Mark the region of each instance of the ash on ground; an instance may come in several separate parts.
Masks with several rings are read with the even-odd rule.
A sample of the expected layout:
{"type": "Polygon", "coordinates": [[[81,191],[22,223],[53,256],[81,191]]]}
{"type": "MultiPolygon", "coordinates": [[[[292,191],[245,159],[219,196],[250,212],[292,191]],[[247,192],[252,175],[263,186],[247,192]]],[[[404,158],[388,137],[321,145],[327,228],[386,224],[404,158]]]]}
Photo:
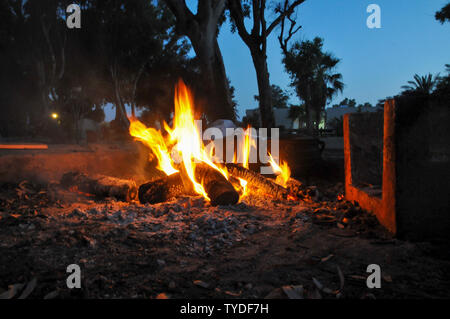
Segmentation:
{"type": "Polygon", "coordinates": [[[238,205],[213,207],[201,197],[181,197],[165,203],[154,205],[119,202],[111,198],[99,200],[61,190],[57,185],[36,185],[25,181],[17,185],[2,185],[0,195],[0,295],[11,292],[13,285],[34,282],[29,298],[318,298],[401,298],[450,297],[449,253],[432,243],[412,243],[395,239],[380,226],[374,216],[364,211],[357,204],[337,199],[344,193],[342,183],[318,185],[319,196],[311,200],[295,201],[275,201],[262,197],[246,197],[238,205]],[[65,270],[69,264],[79,264],[82,274],[82,289],[68,289],[65,281],[69,275],[65,270]],[[380,289],[369,289],[366,284],[367,268],[371,264],[381,265],[382,281],[380,289]]]}

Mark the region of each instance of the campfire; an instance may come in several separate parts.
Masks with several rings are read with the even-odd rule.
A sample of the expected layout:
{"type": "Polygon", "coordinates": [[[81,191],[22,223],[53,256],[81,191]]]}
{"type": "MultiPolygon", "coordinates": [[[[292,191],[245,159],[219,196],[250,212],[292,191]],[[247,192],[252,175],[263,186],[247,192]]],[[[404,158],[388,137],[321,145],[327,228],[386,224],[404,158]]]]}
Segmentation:
{"type": "Polygon", "coordinates": [[[193,95],[181,79],[175,89],[175,107],[172,126],[164,122],[164,130],[159,130],[145,125],[136,118],[131,118],[129,131],[131,136],[145,145],[150,149],[157,161],[157,169],[166,176],[148,182],[137,187],[134,181],[118,179],[106,176],[89,177],[83,174],[70,172],[64,175],[61,184],[73,190],[98,196],[114,197],[121,200],[130,201],[137,199],[143,204],[147,203],[152,204],[160,203],[181,195],[201,196],[213,205],[231,205],[236,204],[250,193],[280,200],[297,200],[307,196],[307,189],[298,181],[290,177],[290,169],[288,163],[284,161],[278,161],[268,152],[268,162],[276,178],[270,178],[249,169],[249,165],[252,149],[256,148],[257,133],[249,126],[243,132],[243,138],[238,140],[232,163],[221,163],[222,159],[216,155],[214,141],[205,146],[202,137],[202,133],[194,116],[195,112],[193,95]]]}
{"type": "MultiPolygon", "coordinates": [[[[29,157],[31,164],[23,165],[23,171],[43,173],[36,169],[44,166],[55,175],[43,182],[30,178],[16,177],[16,181],[0,185],[0,239],[2,252],[0,266],[0,294],[9,298],[33,293],[32,297],[60,298],[115,298],[135,296],[142,298],[331,298],[364,298],[408,296],[429,296],[435,287],[442,287],[432,296],[440,297],[448,295],[445,285],[448,281],[441,269],[448,269],[448,260],[440,259],[441,249],[425,251],[424,247],[396,239],[379,224],[376,218],[356,202],[349,202],[344,194],[344,184],[336,180],[304,177],[309,186],[290,176],[290,165],[296,177],[294,162],[279,160],[272,146],[267,155],[266,168],[271,168],[272,174],[266,175],[254,160],[254,148],[260,146],[261,136],[248,126],[226,157],[232,161],[222,162],[216,144],[204,143],[204,134],[197,124],[193,99],[187,87],[181,82],[176,86],[174,119],[161,130],[146,126],[136,119],[130,119],[130,135],[138,141],[121,144],[119,151],[111,151],[107,144],[108,151],[51,153],[42,158],[29,157]],[[370,264],[379,264],[383,272],[382,283],[384,290],[373,291],[365,284],[368,277],[366,270],[370,264]],[[67,265],[78,264],[82,270],[82,290],[71,289],[66,286],[67,265]],[[424,273],[431,274],[425,282],[423,292],[411,293],[417,287],[408,278],[421,279],[424,273]],[[403,280],[405,260],[413,261],[410,276],[403,280]],[[131,166],[130,162],[138,156],[143,158],[131,166]],[[141,169],[129,173],[135,166],[141,169]]],[[[4,157],[4,163],[17,163],[18,157],[4,157]]]]}

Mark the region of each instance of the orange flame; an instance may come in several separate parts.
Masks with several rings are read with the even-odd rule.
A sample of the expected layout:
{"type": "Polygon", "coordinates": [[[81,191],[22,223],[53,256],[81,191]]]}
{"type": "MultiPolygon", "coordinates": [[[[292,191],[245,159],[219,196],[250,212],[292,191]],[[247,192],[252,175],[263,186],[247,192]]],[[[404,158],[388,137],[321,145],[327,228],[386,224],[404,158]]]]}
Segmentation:
{"type": "Polygon", "coordinates": [[[174,168],[174,162],[166,145],[174,145],[171,150],[177,154],[181,159],[186,173],[193,185],[194,191],[209,200],[203,185],[197,181],[194,175],[196,164],[201,163],[207,164],[221,173],[228,179],[228,174],[226,169],[219,167],[212,162],[211,154],[207,152],[202,139],[202,135],[199,129],[196,125],[193,113],[193,98],[184,83],[180,80],[175,91],[175,109],[173,123],[173,127],[169,127],[168,123],[164,123],[164,128],[169,134],[169,141],[165,140],[160,132],[152,128],[146,128],[144,124],[135,119],[131,119],[130,134],[150,147],[158,160],[158,169],[169,175],[179,171],[174,168]]]}
{"type": "Polygon", "coordinates": [[[243,147],[243,166],[244,168],[248,168],[250,153],[252,145],[253,140],[251,138],[251,127],[248,127],[245,132],[245,137],[243,147]]]}
{"type": "MultiPolygon", "coordinates": [[[[171,175],[178,172],[182,168],[191,182],[194,190],[198,194],[209,200],[208,196],[201,182],[196,180],[195,175],[195,166],[200,163],[208,165],[221,173],[227,179],[229,179],[228,173],[225,167],[216,165],[213,161],[213,155],[212,148],[209,152],[203,143],[201,130],[196,124],[194,116],[194,104],[192,95],[181,79],[176,86],[174,103],[175,107],[172,127],[164,122],[164,130],[169,134],[165,138],[161,131],[146,126],[135,118],[130,119],[130,134],[150,148],[158,160],[158,164],[157,168],[162,171],[167,175],[171,175]],[[179,162],[173,159],[179,158],[179,162]]],[[[245,137],[238,147],[243,157],[242,164],[244,168],[249,168],[249,163],[250,151],[255,142],[252,138],[251,126],[245,130],[245,137]]],[[[279,174],[276,182],[285,187],[290,175],[290,169],[284,161],[279,167],[270,155],[270,162],[275,172],[279,174]]],[[[240,185],[233,185],[242,190],[241,198],[247,194],[247,181],[241,178],[238,178],[240,185]]],[[[233,162],[237,163],[237,157],[235,152],[233,162]]]]}
{"type": "Polygon", "coordinates": [[[282,161],[281,160],[280,165],[278,165],[270,153],[269,154],[269,162],[272,167],[273,171],[278,175],[276,179],[276,183],[284,187],[287,187],[287,183],[289,180],[291,173],[290,169],[287,163],[288,162],[282,161]]]}
{"type": "Polygon", "coordinates": [[[131,135],[135,137],[149,147],[157,158],[158,162],[157,168],[162,171],[167,175],[171,175],[179,171],[172,166],[172,160],[169,153],[166,143],[163,136],[160,131],[153,128],[148,128],[142,123],[136,119],[131,119],[130,127],[129,130],[131,135]]]}
{"type": "Polygon", "coordinates": [[[173,124],[173,128],[170,128],[165,122],[164,127],[169,134],[172,142],[176,143],[175,147],[182,159],[184,167],[188,176],[192,183],[196,192],[208,199],[208,197],[202,185],[196,181],[194,174],[196,163],[204,163],[212,167],[224,175],[228,180],[228,174],[226,170],[217,166],[213,163],[209,153],[206,151],[199,128],[195,125],[195,121],[193,113],[193,98],[184,83],[180,80],[175,91],[175,108],[173,124]]]}
{"type": "MultiPolygon", "coordinates": [[[[252,139],[251,131],[251,127],[250,126],[244,131],[245,137],[242,146],[243,161],[242,165],[243,167],[248,169],[249,167],[249,160],[251,148],[254,144],[254,142],[252,139]]],[[[248,191],[247,186],[248,182],[242,178],[238,178],[242,189],[242,197],[246,196],[248,191]]],[[[234,157],[234,162],[236,162],[236,153],[234,157]]]]}

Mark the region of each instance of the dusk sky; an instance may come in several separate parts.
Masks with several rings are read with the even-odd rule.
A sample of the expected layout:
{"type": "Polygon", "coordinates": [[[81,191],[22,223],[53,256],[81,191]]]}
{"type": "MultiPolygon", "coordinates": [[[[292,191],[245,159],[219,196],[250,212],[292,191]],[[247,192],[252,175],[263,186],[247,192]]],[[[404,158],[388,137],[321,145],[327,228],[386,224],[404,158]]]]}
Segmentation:
{"type": "MultiPolygon", "coordinates": [[[[336,97],[332,103],[338,102],[345,97],[354,98],[359,103],[369,102],[375,105],[379,99],[399,93],[402,86],[416,74],[422,75],[430,72],[434,74],[444,71],[444,65],[450,63],[450,24],[440,24],[434,17],[435,13],[449,1],[444,0],[307,0],[298,8],[297,23],[302,25],[302,29],[292,40],[312,39],[316,36],[324,38],[324,48],[342,60],[337,69],[343,76],[345,87],[343,94],[336,97]],[[369,15],[366,11],[368,4],[377,3],[381,8],[381,29],[369,29],[365,23],[369,15]]],[[[223,56],[227,74],[236,90],[236,96],[240,118],[244,115],[246,109],[256,108],[257,104],[253,97],[258,92],[255,72],[248,49],[237,34],[231,33],[229,24],[225,23],[220,30],[219,43],[223,56]]],[[[291,92],[291,103],[300,103],[289,86],[290,80],[281,61],[282,57],[277,38],[279,28],[274,30],[268,41],[268,62],[271,82],[291,92]]],[[[196,10],[196,0],[187,1],[192,10],[196,10]]]]}
{"type": "MultiPolygon", "coordinates": [[[[450,63],[450,24],[440,24],[434,17],[435,13],[449,1],[445,0],[340,0],[308,0],[298,8],[297,23],[302,25],[302,30],[296,35],[295,40],[311,39],[317,36],[324,38],[324,48],[342,60],[337,69],[343,76],[345,87],[343,94],[336,97],[334,102],[339,102],[344,97],[355,98],[358,103],[368,102],[375,104],[379,99],[397,94],[408,80],[412,79],[414,74],[438,73],[444,71],[444,65],[450,63]],[[381,8],[381,29],[369,29],[365,23],[369,15],[366,11],[368,4],[377,3],[381,8]]],[[[253,97],[257,92],[256,76],[248,49],[237,34],[232,34],[228,25],[224,25],[220,31],[219,42],[225,62],[227,74],[236,90],[236,95],[239,106],[239,114],[242,116],[247,108],[256,108],[257,104],[253,97]]],[[[285,89],[289,89],[290,80],[281,62],[282,56],[277,37],[279,30],[275,30],[268,42],[268,60],[271,84],[276,84],[285,89]]],[[[292,90],[291,104],[299,102],[292,90]]]]}

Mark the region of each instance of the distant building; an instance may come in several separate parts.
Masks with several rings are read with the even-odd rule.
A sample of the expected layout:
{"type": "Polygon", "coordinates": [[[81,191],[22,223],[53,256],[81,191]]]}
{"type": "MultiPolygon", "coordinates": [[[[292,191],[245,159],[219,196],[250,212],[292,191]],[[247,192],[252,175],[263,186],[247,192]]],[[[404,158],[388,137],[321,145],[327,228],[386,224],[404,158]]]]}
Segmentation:
{"type": "MultiPolygon", "coordinates": [[[[382,109],[378,107],[367,107],[369,106],[355,107],[342,106],[338,107],[326,108],[323,116],[321,116],[321,121],[318,128],[329,128],[335,119],[340,119],[343,115],[348,113],[369,112],[376,112],[382,109]]],[[[283,127],[286,129],[297,129],[306,127],[306,124],[304,122],[300,122],[299,119],[294,119],[289,118],[290,108],[274,108],[273,110],[274,114],[275,126],[280,128],[283,127]]],[[[260,113],[258,108],[254,109],[246,109],[246,117],[249,119],[254,119],[261,127],[261,120],[260,113]]]]}

